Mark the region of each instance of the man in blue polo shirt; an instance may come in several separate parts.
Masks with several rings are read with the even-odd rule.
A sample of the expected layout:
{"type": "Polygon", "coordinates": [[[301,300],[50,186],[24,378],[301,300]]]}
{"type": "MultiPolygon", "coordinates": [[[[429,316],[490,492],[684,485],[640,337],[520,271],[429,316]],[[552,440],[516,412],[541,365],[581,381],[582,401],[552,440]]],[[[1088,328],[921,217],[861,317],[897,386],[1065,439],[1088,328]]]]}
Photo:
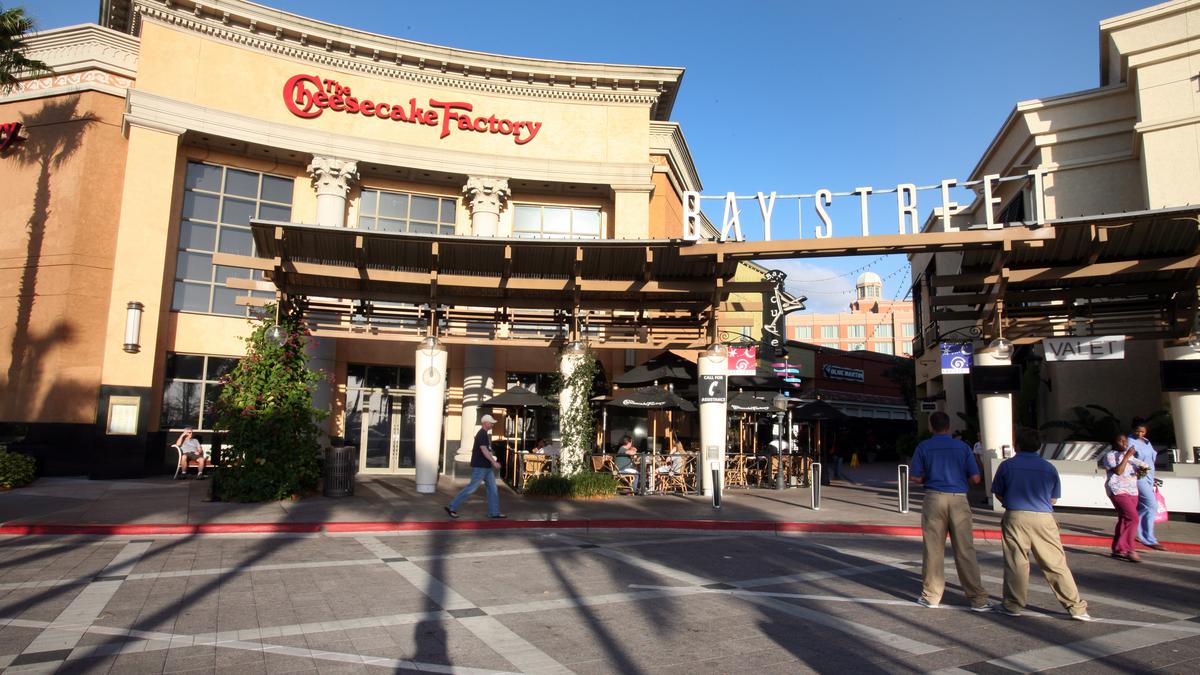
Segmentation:
{"type": "Polygon", "coordinates": [[[1040,439],[1035,429],[1019,429],[1015,440],[1018,454],[1001,463],[992,481],[992,492],[1006,508],[1002,522],[1002,542],[1005,566],[1004,581],[1004,600],[999,612],[1011,616],[1020,616],[1026,602],[1029,577],[1029,559],[1031,553],[1058,600],[1074,620],[1091,621],[1086,602],[1080,598],[1072,573],[1068,567],[1057,524],[1053,515],[1053,505],[1061,495],[1061,482],[1056,469],[1039,455],[1040,439]]]}
{"type": "Polygon", "coordinates": [[[949,531],[959,580],[974,611],[988,611],[993,607],[983,586],[973,544],[973,526],[971,510],[967,500],[968,483],[978,485],[982,478],[970,448],[962,441],[951,437],[949,416],[940,410],[930,415],[929,422],[933,436],[918,445],[912,459],[911,478],[916,483],[924,485],[925,492],[922,510],[923,550],[923,588],[918,603],[929,608],[938,608],[945,586],[944,569],[945,539],[949,531]]]}

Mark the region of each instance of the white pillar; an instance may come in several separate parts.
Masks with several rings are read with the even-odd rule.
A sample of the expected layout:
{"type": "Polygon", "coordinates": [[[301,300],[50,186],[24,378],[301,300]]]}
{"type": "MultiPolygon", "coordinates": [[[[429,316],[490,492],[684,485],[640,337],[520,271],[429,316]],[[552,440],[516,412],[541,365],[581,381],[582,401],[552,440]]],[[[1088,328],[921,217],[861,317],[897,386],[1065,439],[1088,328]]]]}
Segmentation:
{"type": "MultiPolygon", "coordinates": [[[[560,374],[564,384],[559,397],[560,412],[572,409],[581,402],[585,402],[590,390],[567,384],[575,370],[586,358],[591,358],[587,353],[586,345],[581,342],[571,342],[566,345],[560,355],[560,374]]],[[[583,455],[590,449],[573,444],[569,444],[565,433],[560,453],[561,465],[564,473],[578,471],[583,463],[583,455]]]]}
{"type": "Polygon", "coordinates": [[[307,169],[312,179],[314,188],[317,194],[317,224],[326,227],[345,227],[345,222],[347,193],[359,176],[356,162],[327,156],[314,156],[307,169]]]}
{"type": "Polygon", "coordinates": [[[728,422],[727,411],[727,401],[725,397],[715,402],[704,402],[713,381],[710,376],[719,378],[719,388],[727,391],[727,373],[728,353],[724,345],[715,344],[707,349],[700,357],[698,371],[700,378],[700,441],[701,455],[696,465],[699,478],[698,483],[704,495],[711,496],[714,488],[708,462],[718,462],[719,478],[723,486],[725,466],[726,436],[728,422]]]}
{"type": "MultiPolygon", "coordinates": [[[[1003,446],[1014,447],[1014,440],[1012,394],[1008,393],[1001,394],[992,393],[988,394],[977,394],[977,403],[985,466],[980,467],[984,480],[984,485],[989,501],[993,501],[990,492],[991,478],[1001,459],[1003,446]]],[[[1011,364],[1011,356],[1000,357],[993,351],[987,348],[976,350],[974,356],[974,366],[1007,366],[1011,364]]],[[[996,500],[992,507],[999,509],[999,504],[996,500]]]]}
{"type": "Polygon", "coordinates": [[[430,337],[422,341],[417,347],[415,360],[416,380],[415,413],[415,442],[416,488],[419,493],[434,493],[436,488],[438,463],[444,419],[444,406],[446,386],[447,350],[434,338],[430,337]]]}
{"type": "Polygon", "coordinates": [[[466,205],[471,215],[472,236],[494,237],[498,235],[499,216],[511,195],[507,179],[497,177],[479,176],[470,176],[463,189],[466,205]]]}
{"type": "MultiPolygon", "coordinates": [[[[1200,446],[1200,393],[1192,392],[1168,392],[1167,396],[1172,417],[1180,461],[1190,463],[1194,461],[1193,447],[1200,446]]],[[[1163,347],[1163,361],[1200,360],[1200,353],[1186,346],[1163,347]]]]}
{"type": "MultiPolygon", "coordinates": [[[[455,461],[468,462],[470,458],[472,441],[478,427],[478,403],[492,396],[494,383],[494,350],[491,346],[479,345],[467,345],[464,350],[462,409],[460,432],[460,444],[455,461]]],[[[446,467],[447,473],[451,467],[446,467]]]]}

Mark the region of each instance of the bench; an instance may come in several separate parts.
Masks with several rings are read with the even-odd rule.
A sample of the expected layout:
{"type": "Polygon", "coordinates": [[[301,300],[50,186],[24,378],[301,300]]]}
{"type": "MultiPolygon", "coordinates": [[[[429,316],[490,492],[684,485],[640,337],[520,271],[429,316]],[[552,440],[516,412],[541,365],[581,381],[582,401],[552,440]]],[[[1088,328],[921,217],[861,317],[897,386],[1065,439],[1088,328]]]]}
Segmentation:
{"type": "MultiPolygon", "coordinates": [[[[199,475],[199,462],[189,458],[186,462],[186,466],[183,466],[181,462],[183,455],[180,445],[176,444],[172,444],[172,448],[176,451],[176,466],[174,478],[179,478],[182,473],[186,475],[187,471],[191,469],[197,469],[199,475]]],[[[213,465],[212,458],[211,444],[206,443],[202,443],[201,446],[205,459],[205,469],[211,469],[213,465]]]]}

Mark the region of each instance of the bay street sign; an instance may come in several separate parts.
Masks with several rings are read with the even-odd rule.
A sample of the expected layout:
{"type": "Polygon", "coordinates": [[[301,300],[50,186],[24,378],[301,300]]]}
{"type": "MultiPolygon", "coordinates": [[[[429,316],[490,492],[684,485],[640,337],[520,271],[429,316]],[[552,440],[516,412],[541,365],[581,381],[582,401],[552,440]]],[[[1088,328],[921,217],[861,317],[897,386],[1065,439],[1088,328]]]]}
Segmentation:
{"type": "Polygon", "coordinates": [[[1124,360],[1124,336],[1101,336],[1093,337],[1048,338],[1043,340],[1043,347],[1045,351],[1045,359],[1049,362],[1106,360],[1124,360]]]}

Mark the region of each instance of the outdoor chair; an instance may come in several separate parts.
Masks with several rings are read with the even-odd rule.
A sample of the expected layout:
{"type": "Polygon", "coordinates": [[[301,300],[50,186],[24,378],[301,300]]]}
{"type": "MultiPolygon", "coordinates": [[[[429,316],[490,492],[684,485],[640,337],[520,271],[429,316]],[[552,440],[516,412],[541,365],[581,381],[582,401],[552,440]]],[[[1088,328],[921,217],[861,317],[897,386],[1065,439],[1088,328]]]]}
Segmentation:
{"type": "Polygon", "coordinates": [[[656,478],[658,492],[675,492],[686,493],[694,491],[695,477],[695,455],[676,453],[669,456],[669,461],[658,469],[656,478]]]}
{"type": "Polygon", "coordinates": [[[619,489],[623,488],[633,492],[635,482],[637,477],[637,473],[626,473],[623,469],[633,466],[631,459],[627,456],[623,456],[619,455],[615,457],[604,455],[604,466],[617,480],[619,489]]]}
{"type": "Polygon", "coordinates": [[[726,457],[725,482],[725,487],[748,487],[747,467],[746,456],[742,454],[731,455],[726,457]]]}
{"type": "MultiPolygon", "coordinates": [[[[199,462],[189,458],[186,463],[186,466],[181,466],[180,461],[183,455],[180,445],[176,444],[172,444],[172,448],[177,452],[174,478],[178,478],[181,473],[185,473],[191,469],[195,469],[199,470],[199,462]]],[[[205,466],[206,470],[212,470],[211,445],[202,444],[201,446],[205,459],[205,466]]]]}

